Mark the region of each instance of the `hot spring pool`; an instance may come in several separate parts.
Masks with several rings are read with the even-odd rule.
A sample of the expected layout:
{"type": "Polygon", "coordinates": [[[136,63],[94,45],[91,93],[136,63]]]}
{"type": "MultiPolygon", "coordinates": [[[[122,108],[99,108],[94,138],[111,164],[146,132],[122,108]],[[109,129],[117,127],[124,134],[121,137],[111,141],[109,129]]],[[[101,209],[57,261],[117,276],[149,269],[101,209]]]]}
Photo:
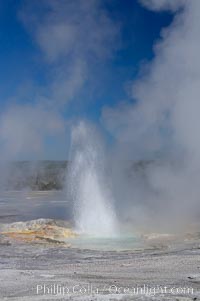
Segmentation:
{"type": "Polygon", "coordinates": [[[139,249],[144,248],[144,242],[140,237],[134,236],[136,237],[130,236],[114,238],[100,238],[85,236],[78,236],[80,237],[73,238],[66,240],[70,243],[72,248],[88,249],[92,250],[111,251],[121,251],[139,249]]]}

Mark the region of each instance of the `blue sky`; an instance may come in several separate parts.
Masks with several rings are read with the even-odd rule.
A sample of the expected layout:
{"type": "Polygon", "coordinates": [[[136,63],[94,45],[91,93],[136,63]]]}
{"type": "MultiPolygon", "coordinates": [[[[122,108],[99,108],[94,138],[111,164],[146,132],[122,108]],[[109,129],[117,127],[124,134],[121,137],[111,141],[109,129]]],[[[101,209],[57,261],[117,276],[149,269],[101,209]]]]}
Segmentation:
{"type": "MultiPolygon", "coordinates": [[[[116,45],[111,54],[102,59],[88,58],[90,52],[80,59],[84,59],[88,60],[89,70],[86,78],[78,89],[78,93],[72,93],[70,97],[70,101],[62,102],[58,109],[59,113],[65,121],[78,118],[85,118],[99,124],[102,108],[106,106],[116,106],[120,101],[130,99],[128,89],[129,85],[133,80],[137,79],[141,64],[147,61],[151,61],[153,57],[153,46],[156,40],[160,38],[161,29],[167,26],[171,23],[173,16],[170,12],[152,12],[143,7],[135,0],[104,0],[102,8],[112,24],[114,33],[116,27],[118,31],[113,41],[116,45]]],[[[0,94],[1,114],[11,106],[16,105],[32,105],[39,101],[36,97],[43,98],[41,95],[50,98],[56,97],[51,95],[50,86],[54,86],[54,73],[59,75],[58,71],[66,65],[66,73],[70,73],[69,61],[74,58],[75,54],[65,55],[51,62],[47,57],[48,53],[43,50],[45,46],[38,43],[35,37],[37,33],[34,32],[34,23],[29,22],[32,16],[40,16],[39,24],[43,23],[43,14],[49,23],[47,6],[45,6],[48,1],[41,1],[41,8],[39,2],[35,5],[33,0],[26,1],[20,0],[0,0],[0,42],[1,46],[0,65],[0,94]]],[[[59,148],[63,147],[64,143],[58,144],[55,136],[47,135],[44,139],[44,146],[41,158],[53,159],[57,158],[64,159],[64,151],[59,148]],[[58,148],[54,147],[57,143],[58,148]]],[[[18,158],[28,158],[32,156],[20,154],[18,158]]],[[[42,34],[45,35],[45,27],[42,34]]],[[[65,70],[62,69],[62,77],[65,70]]],[[[55,86],[58,87],[57,81],[55,86]]]]}

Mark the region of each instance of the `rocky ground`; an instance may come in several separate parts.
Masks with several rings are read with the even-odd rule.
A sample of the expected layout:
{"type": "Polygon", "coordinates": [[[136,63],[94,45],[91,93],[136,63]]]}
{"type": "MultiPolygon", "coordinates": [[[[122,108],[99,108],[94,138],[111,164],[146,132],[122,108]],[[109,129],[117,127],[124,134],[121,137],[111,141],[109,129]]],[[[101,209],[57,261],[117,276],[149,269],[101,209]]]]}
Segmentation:
{"type": "MultiPolygon", "coordinates": [[[[24,236],[20,239],[8,234],[13,232],[5,232],[6,227],[4,227],[4,232],[0,237],[0,300],[91,300],[176,300],[200,300],[200,242],[198,234],[183,240],[170,240],[151,238],[146,241],[146,247],[138,249],[123,251],[105,251],[73,248],[65,239],[65,243],[60,243],[57,241],[62,240],[62,235],[66,236],[66,232],[58,237],[58,228],[61,226],[57,224],[54,232],[51,231],[44,235],[39,229],[40,234],[45,236],[45,240],[26,240],[24,236]],[[56,235],[55,241],[52,235],[56,235]],[[47,240],[50,234],[51,239],[47,240]]],[[[15,228],[13,223],[9,229],[15,229],[16,232],[24,228],[18,224],[15,228]]],[[[36,222],[29,223],[29,231],[34,224],[35,226],[36,222]]],[[[44,229],[44,220],[42,223],[44,229]]],[[[52,228],[54,224],[50,223],[52,228]]]]}
{"type": "MultiPolygon", "coordinates": [[[[93,250],[86,247],[78,248],[71,238],[75,236],[68,223],[53,219],[42,219],[31,221],[32,217],[52,216],[55,208],[63,208],[64,204],[63,196],[51,194],[32,193],[25,193],[22,198],[13,193],[5,194],[0,198],[1,211],[0,222],[0,300],[22,301],[63,300],[85,300],[89,301],[100,300],[128,300],[172,300],[177,301],[200,300],[200,233],[194,233],[188,234],[181,237],[152,235],[143,236],[141,246],[136,246],[129,250],[112,249],[111,251],[101,250],[93,250]],[[20,222],[27,219],[28,222],[20,222]]],[[[59,211],[62,218],[63,209],[59,211]]]]}

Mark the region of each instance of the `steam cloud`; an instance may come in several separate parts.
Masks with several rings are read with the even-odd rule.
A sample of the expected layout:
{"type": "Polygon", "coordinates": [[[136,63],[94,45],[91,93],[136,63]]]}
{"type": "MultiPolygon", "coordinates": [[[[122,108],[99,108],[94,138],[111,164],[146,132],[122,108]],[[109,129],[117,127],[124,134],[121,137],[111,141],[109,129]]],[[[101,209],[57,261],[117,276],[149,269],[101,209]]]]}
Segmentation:
{"type": "Polygon", "coordinates": [[[30,35],[37,50],[33,62],[43,69],[45,74],[42,84],[33,78],[28,79],[28,85],[26,81],[9,98],[5,100],[6,106],[1,109],[0,120],[0,183],[6,182],[7,172],[7,161],[13,160],[48,159],[66,159],[69,146],[69,132],[74,119],[73,114],[69,113],[70,117],[66,119],[63,112],[71,112],[68,106],[75,107],[82,106],[80,95],[86,84],[98,82],[98,65],[109,59],[118,47],[119,33],[119,26],[112,21],[100,0],[75,1],[71,0],[65,0],[55,1],[51,0],[31,1],[23,0],[18,12],[19,20],[30,35]]]}
{"type": "MultiPolygon", "coordinates": [[[[18,13],[19,19],[30,34],[38,50],[37,57],[33,58],[37,64],[46,71],[46,75],[43,85],[32,79],[31,87],[27,89],[22,98],[20,93],[13,95],[7,101],[7,106],[2,111],[0,118],[1,131],[0,132],[1,157],[5,159],[32,158],[45,157],[45,152],[51,154],[50,150],[45,149],[45,140],[50,136],[55,137],[55,144],[61,143],[57,146],[57,150],[63,149],[63,144],[56,138],[60,135],[60,140],[68,140],[63,137],[69,135],[70,117],[67,122],[63,116],[63,111],[67,111],[70,103],[76,102],[78,107],[80,104],[80,94],[86,82],[92,82],[94,85],[94,77],[98,82],[97,70],[100,63],[110,58],[117,47],[119,38],[119,27],[109,17],[100,0],[76,1],[69,0],[69,1],[62,0],[58,1],[49,0],[35,1],[28,1],[24,0],[18,13]]],[[[67,152],[67,144],[62,154],[67,152]]],[[[23,90],[26,83],[24,83],[23,90]]]]}
{"type": "Polygon", "coordinates": [[[124,216],[141,223],[148,220],[147,224],[168,229],[178,226],[180,228],[196,221],[194,217],[199,217],[200,180],[200,142],[198,130],[200,126],[199,114],[200,110],[200,66],[199,62],[200,42],[198,31],[200,23],[198,13],[200,6],[200,1],[148,1],[142,0],[142,4],[148,8],[154,10],[170,9],[177,12],[171,25],[162,31],[162,39],[154,45],[155,58],[141,73],[140,79],[133,83],[132,96],[136,101],[132,103],[124,103],[115,108],[104,108],[103,119],[111,133],[115,136],[118,144],[117,158],[134,158],[138,160],[151,160],[146,166],[146,174],[139,179],[132,170],[132,177],[124,177],[123,168],[120,167],[115,180],[115,187],[117,182],[124,183],[124,191],[120,193],[120,199],[124,194],[132,205],[130,210],[125,209],[124,216]]]}
{"type": "Polygon", "coordinates": [[[84,1],[80,0],[74,1],[64,1],[43,0],[38,3],[27,3],[26,8],[21,13],[21,18],[27,28],[32,34],[43,53],[44,57],[50,68],[50,88],[51,98],[58,104],[64,104],[78,95],[85,82],[93,73],[92,66],[99,60],[101,61],[110,57],[117,46],[117,42],[119,34],[119,27],[111,20],[102,6],[102,2],[98,0],[92,0],[84,1]],[[40,14],[37,12],[43,10],[40,14]]]}

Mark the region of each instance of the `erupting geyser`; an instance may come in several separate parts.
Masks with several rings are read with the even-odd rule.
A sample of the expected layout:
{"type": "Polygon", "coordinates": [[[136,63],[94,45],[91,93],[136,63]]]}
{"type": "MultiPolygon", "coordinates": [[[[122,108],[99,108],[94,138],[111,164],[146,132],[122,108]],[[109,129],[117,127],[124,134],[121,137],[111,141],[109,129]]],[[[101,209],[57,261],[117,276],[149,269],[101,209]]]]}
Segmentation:
{"type": "Polygon", "coordinates": [[[81,233],[88,235],[99,237],[112,237],[117,235],[117,225],[115,213],[113,209],[113,199],[106,180],[106,175],[104,167],[104,154],[101,143],[95,130],[91,126],[81,121],[77,126],[72,129],[70,166],[68,182],[70,195],[74,203],[74,214],[76,230],[81,233]]]}

